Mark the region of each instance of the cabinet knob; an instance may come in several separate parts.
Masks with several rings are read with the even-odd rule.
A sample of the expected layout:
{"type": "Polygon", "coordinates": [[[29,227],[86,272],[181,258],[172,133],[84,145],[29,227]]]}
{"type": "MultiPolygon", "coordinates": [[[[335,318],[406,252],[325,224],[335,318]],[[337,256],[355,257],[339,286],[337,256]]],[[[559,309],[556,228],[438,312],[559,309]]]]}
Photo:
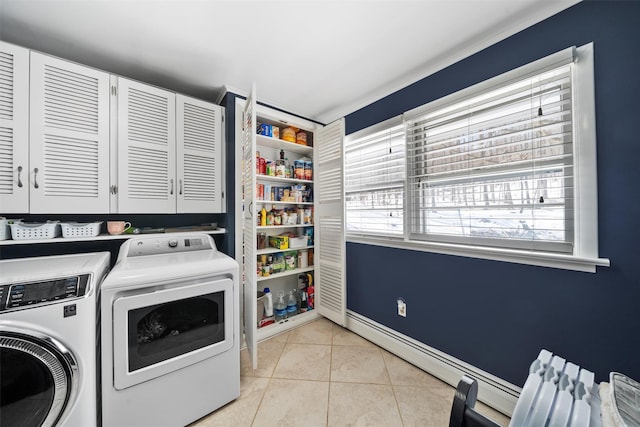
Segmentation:
{"type": "Polygon", "coordinates": [[[182,183],[182,179],[180,179],[179,182],[179,195],[182,195],[183,194],[182,183]]]}
{"type": "Polygon", "coordinates": [[[170,179],[170,195],[173,195],[174,193],[174,180],[172,179],[170,179]]]}
{"type": "Polygon", "coordinates": [[[110,188],[110,193],[114,195],[117,194],[117,186],[115,185],[111,185],[110,188]]]}

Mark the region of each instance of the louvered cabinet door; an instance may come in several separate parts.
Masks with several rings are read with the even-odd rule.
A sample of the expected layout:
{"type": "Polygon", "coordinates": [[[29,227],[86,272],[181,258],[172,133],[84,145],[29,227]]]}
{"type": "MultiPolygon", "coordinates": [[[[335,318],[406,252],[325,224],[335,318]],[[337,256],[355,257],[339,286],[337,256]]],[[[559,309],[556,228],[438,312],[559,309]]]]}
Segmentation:
{"type": "Polygon", "coordinates": [[[30,92],[30,213],[107,213],[109,208],[108,188],[109,182],[109,75],[104,72],[37,53],[31,51],[30,92]]]}
{"type": "Polygon", "coordinates": [[[178,182],[177,213],[219,213],[224,212],[222,178],[223,159],[222,154],[222,121],[223,109],[219,106],[199,100],[176,94],[177,156],[177,174],[178,182]]]}
{"type": "Polygon", "coordinates": [[[315,142],[314,149],[314,179],[315,215],[316,251],[315,255],[316,293],[316,302],[319,313],[336,323],[346,326],[346,267],[345,263],[346,255],[344,229],[343,143],[344,135],[344,119],[340,119],[318,130],[314,135],[315,142]]]}
{"type": "Polygon", "coordinates": [[[11,213],[27,213],[29,209],[28,159],[29,111],[29,51],[23,48],[0,42],[0,215],[11,213]]]}
{"type": "Polygon", "coordinates": [[[176,213],[176,203],[177,185],[175,163],[176,159],[175,142],[175,93],[122,78],[118,78],[117,100],[118,104],[118,136],[117,140],[118,162],[118,209],[120,213],[176,213]]]}

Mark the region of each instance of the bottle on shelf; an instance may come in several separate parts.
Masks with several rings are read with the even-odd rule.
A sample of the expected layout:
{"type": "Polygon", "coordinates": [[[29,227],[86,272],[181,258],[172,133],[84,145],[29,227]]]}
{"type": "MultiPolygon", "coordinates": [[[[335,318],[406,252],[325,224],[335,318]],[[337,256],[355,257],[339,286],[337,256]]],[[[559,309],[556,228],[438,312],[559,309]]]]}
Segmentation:
{"type": "Polygon", "coordinates": [[[275,225],[275,215],[276,211],[275,209],[275,205],[273,205],[272,210],[266,213],[266,225],[275,225]]]}
{"type": "Polygon", "coordinates": [[[296,298],[294,294],[295,290],[291,290],[288,297],[286,309],[287,315],[287,317],[292,317],[296,315],[298,311],[296,298]]]}
{"type": "Polygon", "coordinates": [[[302,294],[304,294],[306,301],[306,311],[311,311],[314,307],[314,296],[313,277],[311,273],[303,273],[298,276],[298,288],[302,294]]]}
{"type": "Polygon", "coordinates": [[[276,205],[274,204],[270,213],[271,213],[272,217],[272,221],[270,225],[282,225],[282,218],[277,209],[276,210],[276,205]]]}
{"type": "Polygon", "coordinates": [[[307,299],[308,310],[310,310],[314,309],[315,300],[315,296],[313,282],[313,277],[310,273],[308,274],[307,274],[309,282],[309,284],[307,287],[308,296],[307,299]]]}
{"type": "Polygon", "coordinates": [[[300,314],[301,313],[303,313],[307,311],[308,310],[307,297],[307,293],[304,289],[302,292],[301,290],[300,314]]]}
{"type": "Polygon", "coordinates": [[[265,296],[264,303],[265,313],[265,317],[269,317],[273,316],[273,302],[272,295],[270,291],[270,288],[266,287],[264,289],[265,296]]]}
{"type": "Polygon", "coordinates": [[[284,301],[284,291],[280,291],[278,298],[274,306],[275,321],[277,322],[286,319],[287,315],[287,307],[284,301]]]}
{"type": "Polygon", "coordinates": [[[263,204],[263,206],[260,212],[260,225],[262,226],[266,226],[267,224],[267,213],[266,209],[263,204]]]}

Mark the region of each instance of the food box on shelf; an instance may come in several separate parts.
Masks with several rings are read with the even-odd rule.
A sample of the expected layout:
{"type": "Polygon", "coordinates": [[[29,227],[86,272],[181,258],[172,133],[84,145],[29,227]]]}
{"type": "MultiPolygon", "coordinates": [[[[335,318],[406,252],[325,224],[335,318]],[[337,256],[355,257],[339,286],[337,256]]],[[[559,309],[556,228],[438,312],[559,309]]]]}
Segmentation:
{"type": "Polygon", "coordinates": [[[269,246],[272,247],[279,249],[288,249],[289,247],[289,236],[283,235],[279,235],[277,236],[270,236],[268,237],[269,241],[269,246]]]}

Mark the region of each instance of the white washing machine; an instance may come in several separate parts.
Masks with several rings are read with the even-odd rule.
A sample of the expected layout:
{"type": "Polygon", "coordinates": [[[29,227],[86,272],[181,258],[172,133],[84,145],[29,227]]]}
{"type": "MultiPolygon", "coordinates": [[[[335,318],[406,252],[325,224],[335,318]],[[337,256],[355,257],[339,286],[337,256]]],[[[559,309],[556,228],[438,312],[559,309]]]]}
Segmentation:
{"type": "Polygon", "coordinates": [[[121,246],[116,264],[102,285],[101,313],[102,319],[102,421],[103,427],[142,426],[184,426],[208,414],[238,397],[240,393],[238,264],[231,258],[219,252],[211,235],[196,233],[182,233],[163,236],[143,236],[131,238],[121,246]]]}
{"type": "Polygon", "coordinates": [[[110,254],[106,252],[27,258],[0,261],[0,426],[52,426],[85,427],[96,426],[98,422],[97,405],[97,347],[96,335],[99,331],[96,320],[99,287],[109,267],[110,254]]]}

